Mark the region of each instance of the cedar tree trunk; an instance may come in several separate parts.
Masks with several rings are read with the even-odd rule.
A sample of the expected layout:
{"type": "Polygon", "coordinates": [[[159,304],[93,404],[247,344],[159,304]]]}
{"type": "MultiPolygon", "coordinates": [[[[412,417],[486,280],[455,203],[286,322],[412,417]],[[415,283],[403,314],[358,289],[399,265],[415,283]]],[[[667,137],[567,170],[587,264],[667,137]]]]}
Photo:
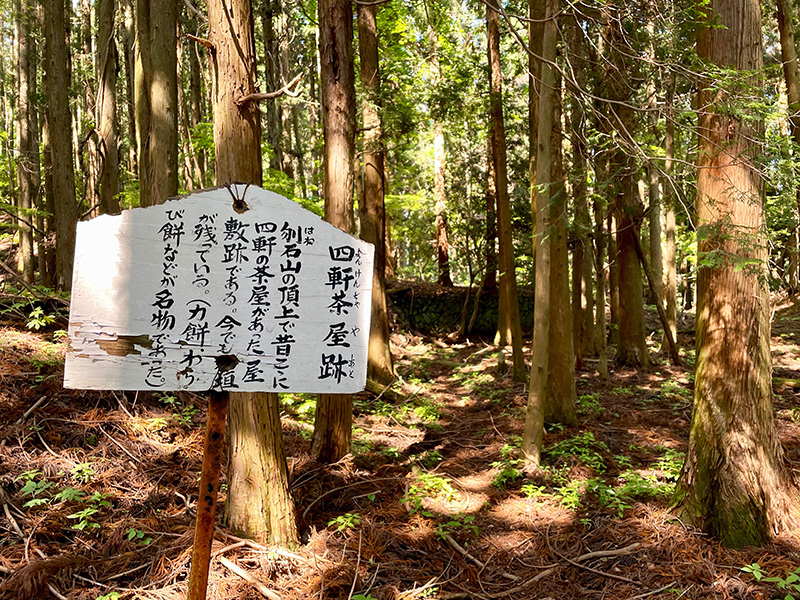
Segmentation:
{"type": "MultiPolygon", "coordinates": [[[[278,394],[269,393],[230,393],[228,422],[229,444],[228,488],[225,511],[226,522],[231,529],[258,541],[293,546],[298,540],[294,507],[291,495],[280,421],[278,394]]],[[[252,103],[240,107],[236,100],[256,90],[252,67],[255,63],[255,44],[250,0],[209,0],[208,5],[209,38],[214,47],[212,75],[213,79],[214,138],[216,149],[216,174],[218,186],[234,181],[261,185],[260,123],[258,107],[252,103]]]]}
{"type": "Polygon", "coordinates": [[[65,291],[71,288],[77,217],[77,206],[75,200],[75,190],[71,115],[69,107],[69,60],[64,0],[45,0],[46,85],[51,152],[53,195],[55,199],[56,265],[55,287],[65,291]]]}
{"type": "Polygon", "coordinates": [[[502,103],[502,76],[500,58],[499,13],[487,5],[488,55],[490,70],[490,101],[492,150],[497,208],[499,251],[500,285],[500,310],[498,318],[498,333],[501,357],[504,353],[506,345],[510,344],[512,348],[512,378],[517,381],[526,381],[526,369],[522,345],[522,336],[511,223],[510,205],[508,185],[506,143],[502,103]]]}
{"type": "Polygon", "coordinates": [[[379,109],[380,76],[378,57],[377,7],[373,5],[357,5],[361,82],[366,94],[362,103],[363,134],[364,194],[360,209],[361,238],[375,246],[372,297],[372,305],[368,357],[368,378],[388,385],[395,379],[389,343],[389,326],[386,297],[386,279],[385,274],[386,256],[384,186],[385,182],[384,165],[384,153],[381,143],[382,130],[379,109]]]}
{"type": "Polygon", "coordinates": [[[791,483],[774,423],[771,386],[770,317],[763,182],[755,161],[762,125],[754,120],[737,120],[730,104],[758,101],[762,96],[759,75],[762,69],[761,18],[759,0],[710,1],[709,24],[698,33],[697,50],[700,59],[736,74],[739,88],[733,93],[719,85],[720,78],[706,77],[699,87],[697,215],[699,255],[695,392],[688,453],[674,498],[682,517],[732,547],[765,544],[776,531],[795,524],[797,494],[791,483]]]}
{"type": "MultiPolygon", "coordinates": [[[[323,114],[324,156],[323,190],[325,206],[325,220],[352,235],[355,229],[353,205],[355,138],[355,91],[354,56],[352,44],[353,30],[352,4],[348,0],[320,0],[318,4],[322,107],[323,114]]],[[[322,462],[336,462],[350,452],[352,430],[352,396],[348,394],[319,394],[317,403],[312,451],[322,462]]]]}

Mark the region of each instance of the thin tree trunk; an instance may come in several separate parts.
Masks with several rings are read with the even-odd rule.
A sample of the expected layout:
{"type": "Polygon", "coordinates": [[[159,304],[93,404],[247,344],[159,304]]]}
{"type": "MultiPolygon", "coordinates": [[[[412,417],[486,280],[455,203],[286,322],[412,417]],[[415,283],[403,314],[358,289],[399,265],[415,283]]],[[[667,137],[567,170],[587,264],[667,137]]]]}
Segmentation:
{"type": "MultiPolygon", "coordinates": [[[[556,38],[556,22],[551,17],[555,12],[554,0],[546,0],[545,19],[542,38],[541,84],[538,106],[536,153],[531,151],[531,165],[535,155],[535,172],[532,201],[537,234],[534,238],[535,265],[536,269],[532,362],[525,424],[521,448],[526,461],[535,467],[539,467],[544,433],[544,416],[548,388],[550,328],[550,275],[551,244],[548,235],[542,235],[549,226],[549,209],[551,186],[551,142],[554,117],[555,72],[550,61],[555,61],[556,38]]],[[[529,57],[529,67],[536,67],[533,57],[529,57]]],[[[529,117],[529,127],[534,127],[534,120],[529,117]]]]}
{"type": "Polygon", "coordinates": [[[368,378],[386,384],[394,380],[394,373],[389,343],[389,325],[386,298],[385,267],[386,263],[384,185],[385,181],[384,166],[384,151],[382,147],[382,127],[379,109],[380,77],[379,67],[377,22],[376,17],[377,7],[373,5],[357,5],[359,51],[361,82],[365,92],[362,104],[363,135],[364,193],[360,209],[361,238],[375,246],[375,253],[373,274],[372,305],[368,357],[368,378]]]}
{"type": "MultiPolygon", "coordinates": [[[[556,76],[553,94],[552,143],[551,141],[549,212],[547,216],[549,227],[547,233],[550,240],[550,298],[548,380],[544,406],[544,417],[546,423],[559,423],[571,426],[577,425],[575,374],[575,355],[573,346],[572,317],[570,303],[569,270],[566,224],[567,209],[566,205],[567,199],[562,160],[561,105],[561,92],[560,77],[556,76]]],[[[558,0],[550,0],[553,4],[551,14],[558,14],[558,0]]]]}
{"type": "MultiPolygon", "coordinates": [[[[353,209],[353,162],[355,151],[355,90],[354,57],[352,45],[353,31],[352,5],[348,0],[320,0],[318,4],[319,18],[319,44],[324,145],[323,190],[325,205],[325,220],[346,232],[353,233],[355,229],[353,209]]],[[[350,452],[352,429],[352,396],[348,394],[320,394],[317,401],[312,452],[323,462],[336,462],[350,452]]]]}
{"type": "Polygon", "coordinates": [[[69,58],[67,40],[67,25],[63,0],[45,0],[45,26],[48,114],[51,135],[53,195],[56,200],[54,209],[56,240],[56,275],[55,284],[57,289],[66,290],[71,288],[77,217],[77,207],[75,201],[75,191],[71,116],[69,108],[69,58]]]}
{"type": "MultiPolygon", "coordinates": [[[[193,131],[205,118],[203,98],[201,66],[198,54],[198,46],[194,44],[188,46],[190,72],[189,91],[190,111],[189,120],[190,126],[193,131]]],[[[193,148],[193,154],[195,174],[195,178],[201,188],[206,187],[207,158],[205,149],[193,148]]],[[[198,29],[197,20],[194,16],[190,21],[190,27],[196,31],[198,29]]]]}
{"type": "Polygon", "coordinates": [[[794,34],[794,18],[789,3],[785,0],[777,0],[777,17],[780,40],[783,69],[787,93],[790,133],[794,142],[793,161],[795,173],[796,199],[794,228],[789,247],[788,287],[795,292],[798,288],[798,270],[800,266],[800,258],[798,254],[798,247],[800,224],[800,164],[798,164],[798,155],[800,155],[800,83],[794,34]]]}
{"type": "Polygon", "coordinates": [[[31,27],[33,15],[27,0],[16,3],[17,17],[17,75],[18,93],[17,97],[18,143],[19,158],[17,162],[18,200],[17,206],[19,213],[18,219],[19,243],[18,269],[23,279],[32,284],[35,276],[33,225],[34,217],[33,210],[37,204],[37,189],[34,172],[38,170],[38,145],[34,147],[34,137],[33,118],[35,111],[33,100],[36,85],[35,74],[32,79],[31,67],[35,60],[31,27]]]}
{"type": "Polygon", "coordinates": [[[127,118],[128,156],[128,169],[134,177],[138,177],[138,160],[137,131],[135,98],[136,94],[135,77],[137,55],[134,49],[135,35],[135,22],[133,4],[133,0],[120,0],[120,9],[122,13],[120,32],[123,62],[125,67],[125,98],[127,118]]]}
{"type": "Polygon", "coordinates": [[[116,45],[114,39],[114,26],[116,7],[116,0],[100,0],[97,5],[97,19],[98,33],[97,56],[98,91],[96,120],[98,124],[99,142],[99,153],[101,162],[100,173],[100,209],[102,213],[115,214],[120,211],[118,195],[120,191],[118,138],[119,130],[116,105],[117,65],[118,61],[116,45]]]}
{"type": "Polygon", "coordinates": [[[671,75],[667,84],[666,105],[665,142],[665,156],[663,190],[664,219],[665,223],[665,242],[664,263],[665,267],[664,290],[665,302],[668,325],[673,337],[677,341],[677,266],[676,223],[673,185],[673,171],[675,140],[674,107],[675,77],[671,75]]]}
{"type": "Polygon", "coordinates": [[[485,255],[486,269],[481,288],[494,292],[497,288],[497,219],[494,162],[492,147],[492,139],[490,135],[487,139],[486,156],[487,168],[486,213],[485,255]]]}
{"type": "Polygon", "coordinates": [[[595,243],[596,247],[595,258],[596,288],[595,309],[596,315],[595,322],[599,359],[598,373],[602,382],[605,383],[608,379],[608,354],[606,324],[606,283],[604,261],[606,235],[604,231],[604,217],[602,208],[596,199],[594,203],[595,225],[595,243]]]}
{"type": "MultiPolygon", "coordinates": [[[[621,144],[612,151],[610,175],[615,198],[616,244],[616,261],[618,265],[619,281],[618,289],[619,309],[618,325],[619,345],[617,356],[617,363],[636,366],[647,366],[649,361],[644,330],[644,306],[642,294],[642,275],[640,265],[635,249],[635,242],[643,212],[643,208],[637,194],[636,169],[633,159],[621,144]]],[[[610,121],[622,140],[628,140],[634,135],[635,127],[634,111],[629,102],[632,95],[631,72],[635,67],[629,57],[632,51],[628,44],[629,36],[623,31],[617,6],[609,6],[605,9],[603,34],[608,56],[605,74],[608,98],[614,102],[607,103],[610,121]]]]}
{"type": "Polygon", "coordinates": [[[763,183],[756,161],[760,151],[756,144],[763,132],[761,122],[738,120],[729,109],[731,103],[756,101],[761,95],[758,75],[762,69],[761,23],[760,5],[757,0],[710,1],[708,25],[698,33],[697,52],[700,59],[735,72],[736,79],[748,87],[747,97],[721,89],[720,79],[707,77],[700,82],[698,104],[698,171],[697,194],[698,252],[701,262],[710,253],[724,259],[698,269],[697,351],[693,416],[687,455],[674,498],[682,518],[733,547],[764,544],[779,530],[797,526],[797,494],[785,465],[780,440],[775,429],[771,385],[770,319],[763,183]]]}
{"type": "Polygon", "coordinates": [[[500,352],[505,353],[505,346],[510,344],[512,349],[512,378],[517,381],[525,381],[527,375],[522,346],[522,336],[511,223],[510,203],[508,189],[507,161],[505,132],[502,103],[502,77],[500,57],[499,13],[494,9],[487,6],[488,54],[490,69],[490,102],[492,139],[498,224],[501,309],[498,320],[500,352]]]}
{"type": "MultiPolygon", "coordinates": [[[[572,309],[574,350],[578,369],[583,367],[583,356],[595,355],[596,351],[593,310],[593,287],[592,283],[593,263],[593,248],[590,235],[592,228],[588,205],[587,160],[587,150],[585,140],[585,115],[580,94],[572,91],[569,116],[570,139],[573,152],[572,169],[572,186],[574,202],[575,241],[573,251],[572,278],[572,309]]],[[[583,48],[583,33],[577,21],[570,24],[569,31],[570,39],[569,43],[573,61],[576,84],[581,88],[585,88],[585,58],[583,48]]]]}
{"type": "Polygon", "coordinates": [[[178,194],[178,109],[177,86],[177,33],[178,1],[158,2],[154,0],[137,0],[137,26],[139,57],[136,79],[136,101],[139,153],[140,201],[142,207],[157,204],[178,194]]]}
{"type": "MultiPolygon", "coordinates": [[[[280,86],[280,57],[278,40],[275,29],[275,23],[280,18],[281,6],[280,0],[266,0],[261,15],[265,54],[265,83],[268,90],[277,90],[280,86]]],[[[284,162],[282,142],[282,130],[283,124],[280,114],[280,103],[271,101],[265,108],[267,119],[267,140],[272,150],[268,167],[273,170],[280,171],[284,162]]]]}
{"type": "MultiPolygon", "coordinates": [[[[444,126],[441,120],[435,120],[434,125],[434,189],[437,249],[438,275],[438,284],[449,288],[453,285],[450,268],[447,219],[447,200],[445,183],[446,163],[444,126]]],[[[439,55],[438,34],[436,30],[434,17],[429,11],[438,9],[431,6],[426,0],[425,7],[427,18],[427,33],[431,63],[435,85],[442,78],[439,55]]]]}
{"type": "MultiPolygon", "coordinates": [[[[284,545],[295,545],[298,537],[281,430],[278,395],[263,393],[231,393],[229,404],[229,449],[228,492],[225,510],[226,522],[231,529],[260,541],[284,545]]],[[[209,38],[214,47],[212,75],[213,79],[214,137],[216,152],[216,176],[218,185],[234,182],[262,184],[259,108],[251,102],[244,108],[237,107],[236,98],[255,90],[255,45],[250,0],[208,0],[209,38]]]]}

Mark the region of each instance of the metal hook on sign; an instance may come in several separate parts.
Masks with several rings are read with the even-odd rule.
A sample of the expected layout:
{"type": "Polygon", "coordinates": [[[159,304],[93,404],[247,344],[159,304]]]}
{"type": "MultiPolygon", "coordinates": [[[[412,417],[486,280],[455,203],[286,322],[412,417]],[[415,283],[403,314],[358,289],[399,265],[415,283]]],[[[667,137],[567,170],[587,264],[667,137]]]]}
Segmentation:
{"type": "Polygon", "coordinates": [[[237,213],[242,214],[248,210],[248,206],[245,201],[245,197],[251,183],[246,184],[241,196],[238,196],[238,188],[233,188],[231,183],[226,183],[224,186],[229,192],[233,200],[233,208],[237,213]]]}

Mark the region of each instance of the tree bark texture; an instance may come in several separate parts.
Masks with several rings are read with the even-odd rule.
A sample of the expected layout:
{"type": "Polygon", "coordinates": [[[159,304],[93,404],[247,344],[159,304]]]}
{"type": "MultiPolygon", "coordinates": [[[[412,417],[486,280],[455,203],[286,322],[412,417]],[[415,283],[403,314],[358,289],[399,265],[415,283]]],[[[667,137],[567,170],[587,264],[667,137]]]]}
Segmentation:
{"type": "Polygon", "coordinates": [[[515,263],[511,225],[510,203],[508,189],[507,156],[502,101],[502,75],[500,57],[499,13],[493,8],[487,6],[488,52],[490,71],[490,99],[492,151],[497,205],[499,252],[498,252],[500,276],[500,310],[498,318],[498,327],[501,352],[504,352],[503,346],[510,344],[512,349],[512,378],[517,381],[525,381],[527,373],[524,359],[515,263]]]}
{"type": "MultiPolygon", "coordinates": [[[[534,243],[536,277],[535,283],[534,324],[532,348],[532,361],[525,424],[521,448],[527,462],[538,468],[540,462],[543,439],[550,352],[550,276],[551,244],[548,236],[542,234],[549,226],[549,211],[551,183],[551,141],[554,116],[555,72],[548,60],[554,60],[556,49],[556,25],[553,19],[545,20],[542,38],[542,50],[544,59],[541,63],[540,79],[541,83],[538,106],[536,150],[531,149],[531,164],[535,160],[535,176],[532,188],[532,212],[536,223],[534,243]]],[[[544,17],[551,17],[554,13],[553,0],[547,0],[544,17]]],[[[529,127],[534,127],[534,119],[529,117],[529,127]]],[[[537,0],[529,0],[529,10],[532,14],[530,4],[537,0]]]]}
{"type": "Polygon", "coordinates": [[[665,276],[664,281],[664,294],[668,325],[674,339],[677,340],[677,268],[676,223],[674,193],[673,186],[676,185],[672,178],[673,173],[675,145],[674,103],[675,79],[673,74],[668,80],[665,107],[666,112],[665,125],[665,155],[663,189],[662,199],[664,214],[664,236],[665,240],[664,257],[665,276]]]}
{"type": "Polygon", "coordinates": [[[118,55],[114,38],[114,25],[116,9],[116,0],[100,0],[97,5],[97,26],[98,30],[97,59],[98,90],[96,105],[96,121],[98,125],[100,168],[100,212],[106,214],[117,214],[120,210],[118,195],[120,191],[118,138],[119,132],[116,91],[118,55]]]}
{"type": "Polygon", "coordinates": [[[787,283],[790,289],[794,291],[798,289],[798,270],[800,266],[800,259],[797,245],[800,229],[800,166],[797,161],[800,153],[800,76],[798,72],[798,67],[794,31],[794,21],[790,3],[786,0],[777,0],[777,16],[784,76],[786,86],[790,131],[794,144],[794,159],[796,194],[795,221],[791,245],[789,249],[789,259],[787,283]]]}
{"type": "Polygon", "coordinates": [[[77,217],[77,206],[75,200],[75,190],[71,115],[69,107],[69,58],[67,42],[67,25],[63,0],[45,0],[46,85],[51,150],[53,195],[56,200],[54,209],[56,240],[56,270],[55,285],[57,289],[66,290],[71,288],[77,217]]]}
{"type": "Polygon", "coordinates": [[[34,220],[33,209],[37,207],[39,159],[34,125],[35,105],[33,98],[36,86],[35,67],[36,62],[34,43],[31,27],[34,15],[28,0],[17,1],[15,8],[18,12],[17,27],[17,107],[18,137],[17,185],[18,194],[17,198],[19,241],[18,269],[24,281],[32,284],[35,274],[33,224],[34,220]]]}
{"type": "Polygon", "coordinates": [[[158,204],[178,193],[178,111],[177,80],[177,24],[179,3],[175,0],[160,2],[156,0],[137,0],[137,27],[139,58],[137,62],[136,85],[137,118],[139,154],[140,200],[142,206],[158,204]]]}
{"type": "Polygon", "coordinates": [[[385,213],[384,196],[385,191],[384,152],[382,145],[382,127],[379,106],[380,78],[378,48],[378,36],[376,15],[377,7],[373,5],[358,5],[357,9],[360,67],[361,82],[365,92],[362,104],[363,137],[364,193],[360,209],[361,238],[375,246],[370,332],[368,355],[368,378],[388,385],[395,379],[389,343],[389,324],[386,297],[386,267],[385,213]]]}
{"type": "Polygon", "coordinates": [[[699,255],[695,392],[688,453],[675,496],[681,516],[729,546],[764,545],[776,531],[796,524],[797,493],[784,466],[782,449],[774,425],[771,389],[770,317],[762,178],[754,161],[759,150],[760,122],[736,120],[728,106],[758,100],[762,96],[760,79],[743,73],[758,73],[762,70],[761,18],[758,0],[710,1],[709,25],[698,32],[697,53],[702,61],[737,72],[738,90],[733,93],[719,86],[718,79],[707,78],[699,85],[697,214],[699,255]]]}
{"type": "MultiPolygon", "coordinates": [[[[352,4],[347,0],[320,0],[318,4],[320,64],[324,146],[323,191],[325,206],[325,220],[342,230],[352,234],[355,228],[353,204],[355,137],[355,97],[352,4]]],[[[322,462],[336,462],[350,452],[352,420],[352,396],[339,394],[320,394],[317,403],[312,451],[322,462]]]]}
{"type": "MultiPolygon", "coordinates": [[[[572,299],[573,343],[577,366],[582,369],[584,356],[596,355],[597,349],[593,309],[594,305],[593,290],[593,248],[591,239],[592,227],[588,205],[587,158],[588,154],[585,138],[585,125],[586,117],[580,94],[574,91],[570,96],[569,127],[572,150],[572,183],[574,210],[574,240],[572,271],[572,299]]],[[[568,28],[570,50],[576,84],[581,88],[585,88],[585,62],[583,32],[578,21],[574,21],[568,28]]]]}
{"type": "MultiPolygon", "coordinates": [[[[556,76],[554,82],[552,116],[550,171],[550,188],[547,220],[549,224],[547,235],[550,239],[550,298],[548,380],[544,406],[544,417],[546,423],[559,423],[572,426],[577,424],[575,374],[575,355],[573,345],[572,316],[570,303],[569,264],[566,223],[567,207],[567,195],[563,172],[561,120],[561,92],[560,77],[556,76]]],[[[557,15],[558,0],[549,0],[553,5],[550,14],[557,15]]]]}
{"type": "MultiPolygon", "coordinates": [[[[226,522],[230,528],[256,540],[284,545],[295,545],[298,540],[293,502],[291,497],[280,420],[278,395],[262,393],[230,393],[228,426],[229,442],[228,493],[225,510],[226,522]]],[[[252,102],[240,107],[235,101],[255,90],[255,47],[251,5],[249,0],[209,0],[208,6],[209,40],[213,44],[212,61],[214,124],[214,137],[216,149],[216,175],[218,185],[233,182],[261,184],[260,126],[258,107],[252,102]]]]}
{"type": "MultiPolygon", "coordinates": [[[[439,285],[449,287],[453,285],[450,268],[447,220],[447,200],[445,179],[446,169],[446,160],[444,126],[438,116],[434,126],[434,190],[438,281],[439,285]]],[[[441,79],[441,70],[439,54],[438,34],[436,30],[434,16],[430,11],[438,9],[426,2],[425,6],[428,22],[427,32],[434,82],[435,86],[441,79]]]]}
{"type": "Polygon", "coordinates": [[[487,169],[486,210],[485,257],[486,269],[483,281],[483,290],[492,291],[497,290],[497,268],[498,264],[497,249],[497,224],[496,193],[492,139],[490,135],[487,139],[487,169]]]}
{"type": "MultiPolygon", "coordinates": [[[[610,176],[615,191],[616,255],[619,271],[619,347],[617,358],[619,364],[646,367],[649,362],[644,329],[644,310],[641,267],[635,249],[635,236],[639,236],[639,225],[644,212],[637,191],[635,162],[625,146],[619,145],[612,152],[610,176]]],[[[610,120],[623,143],[629,143],[633,138],[635,123],[633,108],[629,103],[632,96],[632,66],[628,55],[632,52],[615,7],[608,6],[602,34],[609,53],[605,74],[608,98],[614,101],[608,104],[610,120]]]]}

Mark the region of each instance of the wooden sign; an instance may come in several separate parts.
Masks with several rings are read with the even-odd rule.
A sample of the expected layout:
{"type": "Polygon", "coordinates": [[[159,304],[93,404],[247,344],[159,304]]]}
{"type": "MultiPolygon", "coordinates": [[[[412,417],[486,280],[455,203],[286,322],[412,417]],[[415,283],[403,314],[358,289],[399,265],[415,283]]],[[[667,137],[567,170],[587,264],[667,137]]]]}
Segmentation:
{"type": "Polygon", "coordinates": [[[261,188],[239,185],[226,189],[206,190],[156,206],[129,210],[118,216],[102,216],[78,225],[64,387],[78,389],[312,392],[351,393],[365,387],[374,247],[339,230],[292,201],[261,188]]]}

